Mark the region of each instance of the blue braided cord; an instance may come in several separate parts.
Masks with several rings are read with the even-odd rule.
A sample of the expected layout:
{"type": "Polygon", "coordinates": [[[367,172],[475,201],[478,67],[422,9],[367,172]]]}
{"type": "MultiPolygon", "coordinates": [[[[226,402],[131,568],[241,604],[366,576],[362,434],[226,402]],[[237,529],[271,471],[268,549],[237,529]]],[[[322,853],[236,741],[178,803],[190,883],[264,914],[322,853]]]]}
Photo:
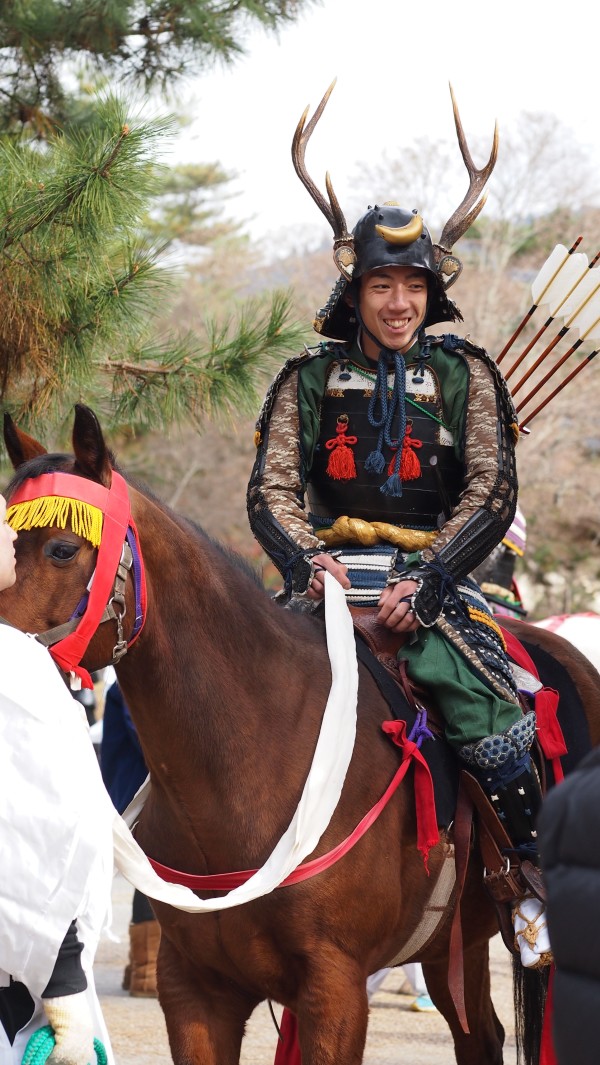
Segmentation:
{"type": "Polygon", "coordinates": [[[539,849],[535,843],[524,843],[512,848],[507,848],[501,852],[505,855],[516,854],[522,860],[528,859],[535,863],[539,856],[539,849]]]}
{"type": "Polygon", "coordinates": [[[368,407],[368,418],[370,425],[374,428],[380,429],[384,427],[388,416],[388,386],[387,382],[388,370],[386,359],[381,357],[381,352],[377,367],[376,379],[368,407]],[[381,409],[380,417],[377,417],[376,411],[378,403],[381,409]]]}
{"type": "Polygon", "coordinates": [[[514,760],[506,763],[501,766],[495,766],[486,772],[486,783],[494,790],[498,788],[507,786],[510,782],[518,777],[526,770],[530,767],[530,757],[528,751],[518,757],[516,755],[514,760]]]}
{"type": "MultiPolygon", "coordinates": [[[[55,1038],[53,1029],[49,1024],[35,1031],[30,1038],[26,1046],[22,1060],[22,1065],[44,1065],[55,1046],[55,1038]]],[[[107,1065],[107,1054],[103,1043],[98,1039],[94,1037],[94,1049],[96,1053],[96,1065],[107,1065]]]]}
{"type": "Polygon", "coordinates": [[[406,388],[406,367],[403,357],[396,353],[394,361],[395,365],[394,383],[391,400],[384,426],[384,437],[386,444],[392,448],[397,448],[399,453],[395,458],[399,469],[399,460],[401,452],[401,445],[404,439],[406,428],[406,408],[405,404],[406,388]],[[398,435],[396,439],[392,437],[391,430],[396,408],[398,412],[398,435]]]}
{"type": "Polygon", "coordinates": [[[368,407],[368,420],[372,427],[380,430],[375,450],[368,455],[364,467],[367,473],[381,474],[385,466],[385,459],[383,454],[384,430],[388,417],[389,410],[387,377],[388,373],[387,362],[380,352],[377,368],[377,375],[368,407]],[[376,415],[378,405],[380,409],[380,416],[376,415]]]}
{"type": "Polygon", "coordinates": [[[380,488],[382,494],[398,497],[402,497],[402,483],[399,472],[401,463],[402,447],[406,431],[406,367],[403,357],[396,353],[394,358],[395,366],[394,384],[390,406],[384,429],[384,437],[386,444],[396,451],[392,473],[380,488]],[[394,415],[398,410],[398,435],[397,439],[392,438],[391,431],[394,415]]]}

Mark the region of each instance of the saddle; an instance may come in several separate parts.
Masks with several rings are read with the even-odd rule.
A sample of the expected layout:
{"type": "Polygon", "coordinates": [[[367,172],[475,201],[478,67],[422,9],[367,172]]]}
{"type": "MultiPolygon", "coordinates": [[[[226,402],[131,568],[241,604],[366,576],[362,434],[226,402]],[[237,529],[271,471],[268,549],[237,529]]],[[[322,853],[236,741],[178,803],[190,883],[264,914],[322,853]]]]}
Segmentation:
{"type": "Polygon", "coordinates": [[[377,621],[378,608],[367,606],[350,606],[349,610],[353,620],[354,628],[375,658],[399,686],[412,709],[418,712],[422,707],[427,711],[428,727],[438,735],[444,735],[443,719],[428,693],[413,682],[408,676],[405,662],[398,658],[398,652],[410,639],[411,633],[395,633],[377,621]]]}
{"type": "MultiPolygon", "coordinates": [[[[457,882],[461,891],[470,851],[476,842],[484,865],[484,882],[497,910],[502,937],[509,950],[516,955],[510,905],[530,892],[545,903],[544,889],[539,871],[533,863],[519,858],[491,802],[474,776],[466,770],[455,766],[453,772],[459,779],[453,802],[454,833],[457,843],[457,882]]],[[[443,718],[427,692],[414,684],[408,676],[405,662],[398,658],[398,653],[410,637],[410,633],[395,633],[377,622],[377,608],[349,606],[354,628],[375,659],[397,685],[413,711],[417,713],[423,708],[427,711],[429,728],[442,738],[444,734],[443,718]]],[[[544,758],[536,740],[532,753],[538,769],[543,794],[545,790],[544,758]]],[[[538,675],[534,664],[527,655],[527,673],[522,664],[518,667],[531,682],[538,675]]],[[[522,701],[523,713],[532,709],[524,695],[522,701]]],[[[440,823],[449,823],[447,812],[440,823]]],[[[542,688],[538,678],[537,689],[542,688]]]]}

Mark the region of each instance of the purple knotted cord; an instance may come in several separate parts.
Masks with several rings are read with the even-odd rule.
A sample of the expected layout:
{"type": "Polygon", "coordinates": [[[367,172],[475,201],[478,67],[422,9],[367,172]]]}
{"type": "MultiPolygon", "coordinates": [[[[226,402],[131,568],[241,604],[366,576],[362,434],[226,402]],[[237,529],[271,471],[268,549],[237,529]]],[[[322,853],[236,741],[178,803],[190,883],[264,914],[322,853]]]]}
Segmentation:
{"type": "Polygon", "coordinates": [[[435,739],[434,735],[427,725],[427,712],[425,708],[421,707],[417,712],[417,717],[415,722],[408,737],[409,741],[414,742],[419,749],[424,739],[435,739]]]}

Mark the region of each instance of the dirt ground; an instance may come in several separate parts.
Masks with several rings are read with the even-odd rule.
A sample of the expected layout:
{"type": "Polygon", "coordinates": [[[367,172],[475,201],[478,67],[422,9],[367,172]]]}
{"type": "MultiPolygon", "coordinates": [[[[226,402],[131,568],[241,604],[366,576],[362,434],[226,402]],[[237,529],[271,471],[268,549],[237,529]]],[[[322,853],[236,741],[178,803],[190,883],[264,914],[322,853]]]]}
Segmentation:
{"type": "MultiPolygon", "coordinates": [[[[133,889],[118,875],[114,881],[112,933],[118,938],[114,940],[105,935],[101,941],[96,958],[95,979],[118,1065],[167,1065],[171,1061],[163,1016],[156,1000],[133,999],[121,989],[121,980],[128,953],[128,927],[133,889]]],[[[403,978],[402,969],[391,972],[372,1000],[364,1065],[452,1065],[455,1061],[449,1029],[439,1014],[419,1013],[410,1010],[412,998],[398,993],[403,978]]],[[[498,935],[491,943],[492,992],[495,1008],[506,1031],[504,1065],[516,1065],[512,1004],[511,963],[505,947],[498,935]]],[[[276,1033],[267,1005],[263,1003],[251,1017],[242,1050],[241,1065],[272,1065],[276,1044],[276,1033]]],[[[282,1009],[275,1007],[278,1019],[282,1009]]]]}

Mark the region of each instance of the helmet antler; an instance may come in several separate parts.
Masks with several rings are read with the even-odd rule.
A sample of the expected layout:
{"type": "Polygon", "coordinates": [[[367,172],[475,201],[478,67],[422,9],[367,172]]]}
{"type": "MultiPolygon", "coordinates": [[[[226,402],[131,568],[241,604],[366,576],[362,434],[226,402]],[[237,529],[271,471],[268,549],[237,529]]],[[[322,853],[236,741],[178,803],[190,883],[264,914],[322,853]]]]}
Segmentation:
{"type": "Polygon", "coordinates": [[[294,167],[300,179],[331,226],[334,234],[334,260],[338,269],[347,281],[351,280],[356,261],[352,235],[348,232],[345,218],[333,189],[329,173],[327,172],[325,181],[329,202],[324,197],[307,172],[305,164],[305,153],[307,144],[323,112],[336,83],[335,78],[324,95],[310,121],[306,124],[309,107],[306,108],[297,126],[292,143],[292,158],[294,167]]]}
{"type": "Polygon", "coordinates": [[[493,142],[488,162],[480,169],[476,168],[468,147],[453,90],[450,84],[450,91],[459,147],[470,179],[469,188],[461,203],[445,224],[438,244],[434,245],[434,253],[442,270],[441,260],[450,253],[454,245],[473,223],[483,209],[487,196],[482,194],[496,164],[498,151],[498,127],[495,123],[493,142]]]}

